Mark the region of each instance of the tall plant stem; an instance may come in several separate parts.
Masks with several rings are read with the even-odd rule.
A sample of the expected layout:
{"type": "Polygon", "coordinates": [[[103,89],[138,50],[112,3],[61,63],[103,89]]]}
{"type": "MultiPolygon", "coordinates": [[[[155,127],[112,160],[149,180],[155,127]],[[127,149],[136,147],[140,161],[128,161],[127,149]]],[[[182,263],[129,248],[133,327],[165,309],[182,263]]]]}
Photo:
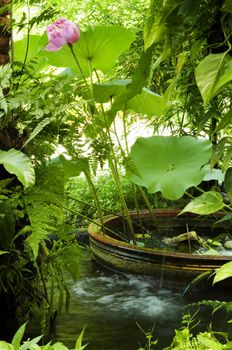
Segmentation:
{"type": "Polygon", "coordinates": [[[135,243],[135,237],[134,230],[132,222],[127,205],[125,199],[122,189],[118,172],[117,168],[115,166],[114,162],[109,157],[108,163],[109,161],[109,166],[110,168],[115,181],[116,186],[118,190],[119,196],[127,221],[130,233],[130,235],[134,243],[135,243]]]}
{"type": "MultiPolygon", "coordinates": [[[[63,205],[63,209],[64,209],[77,215],[78,215],[83,218],[101,228],[103,226],[96,221],[91,219],[88,217],[79,212],[64,206],[63,205]]],[[[107,227],[107,232],[109,232],[116,236],[117,236],[122,240],[126,242],[128,241],[122,236],[118,233],[108,228],[107,227]]],[[[116,213],[115,216],[118,216],[116,213]]]]}
{"type": "MultiPolygon", "coordinates": [[[[151,215],[154,220],[156,226],[159,232],[160,232],[158,221],[156,217],[153,213],[151,205],[148,198],[146,194],[141,186],[137,186],[148,209],[151,215]]],[[[126,104],[124,105],[123,114],[123,119],[122,117],[123,123],[123,133],[125,142],[126,154],[128,157],[129,153],[129,147],[127,138],[126,123],[126,104]]],[[[137,212],[139,213],[138,203],[137,200],[135,200],[137,212]]],[[[121,148],[121,144],[119,142],[119,144],[121,148]]],[[[134,183],[133,186],[135,187],[134,183]]],[[[124,152],[123,153],[124,155],[124,152]]],[[[136,191],[135,192],[136,194],[136,191]]]]}
{"type": "MultiPolygon", "coordinates": [[[[110,141],[110,154],[108,158],[108,163],[118,191],[120,200],[121,202],[122,208],[128,224],[130,235],[134,243],[136,242],[135,237],[132,221],[129,212],[123,192],[119,176],[119,174],[117,166],[117,161],[111,136],[110,131],[106,117],[106,115],[103,104],[101,104],[102,112],[102,113],[104,117],[106,130],[106,135],[103,131],[101,134],[103,138],[110,141]]],[[[100,84],[100,80],[97,72],[95,69],[95,73],[97,78],[98,83],[100,84]]],[[[116,136],[117,138],[117,133],[116,136]]]]}
{"type": "Polygon", "coordinates": [[[154,215],[153,210],[153,209],[148,198],[146,194],[141,186],[137,186],[147,207],[154,221],[156,227],[159,233],[160,233],[160,230],[158,221],[156,216],[154,215]]]}
{"type": "Polygon", "coordinates": [[[85,84],[88,90],[90,89],[89,86],[89,85],[86,79],[82,69],[77,58],[75,53],[73,49],[73,45],[72,44],[68,44],[69,47],[76,63],[79,70],[81,74],[85,84]]]}
{"type": "MultiPolygon", "coordinates": [[[[94,185],[91,179],[89,172],[85,171],[84,173],[89,186],[94,200],[102,227],[103,233],[105,233],[104,222],[103,217],[103,213],[100,204],[98,196],[94,185]]],[[[76,56],[75,52],[74,52],[72,44],[68,44],[75,61],[82,76],[84,81],[87,88],[90,91],[92,99],[93,97],[93,89],[92,72],[92,68],[90,62],[89,63],[89,72],[90,76],[91,88],[90,88],[88,83],[86,79],[82,69],[76,56]]]]}
{"type": "Polygon", "coordinates": [[[129,148],[127,136],[126,125],[126,104],[124,105],[123,114],[123,119],[122,117],[123,125],[123,132],[125,143],[126,153],[128,157],[129,153],[129,148]]]}

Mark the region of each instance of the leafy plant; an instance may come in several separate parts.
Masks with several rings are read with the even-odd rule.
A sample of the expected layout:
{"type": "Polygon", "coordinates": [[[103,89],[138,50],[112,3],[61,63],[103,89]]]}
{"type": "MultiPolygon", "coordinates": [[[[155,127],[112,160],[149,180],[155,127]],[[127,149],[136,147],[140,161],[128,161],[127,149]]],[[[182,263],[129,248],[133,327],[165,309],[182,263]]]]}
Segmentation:
{"type": "Polygon", "coordinates": [[[139,138],[132,147],[129,157],[130,162],[127,163],[128,169],[128,174],[134,183],[147,187],[150,193],[161,191],[166,198],[175,200],[183,196],[186,189],[192,186],[197,186],[203,179],[205,174],[203,166],[209,161],[211,154],[211,144],[205,140],[197,140],[187,136],[183,138],[159,136],[155,136],[148,138],[139,138]]]}
{"type": "MultiPolygon", "coordinates": [[[[13,338],[11,343],[9,343],[5,341],[0,341],[0,346],[2,349],[9,350],[69,350],[65,345],[60,342],[59,342],[52,344],[50,342],[45,345],[40,345],[38,344],[43,336],[38,336],[30,340],[23,341],[23,339],[25,331],[26,324],[25,322],[18,330],[15,334],[13,338]]],[[[78,337],[74,348],[76,350],[82,350],[88,345],[83,343],[84,328],[83,330],[78,337]]]]}

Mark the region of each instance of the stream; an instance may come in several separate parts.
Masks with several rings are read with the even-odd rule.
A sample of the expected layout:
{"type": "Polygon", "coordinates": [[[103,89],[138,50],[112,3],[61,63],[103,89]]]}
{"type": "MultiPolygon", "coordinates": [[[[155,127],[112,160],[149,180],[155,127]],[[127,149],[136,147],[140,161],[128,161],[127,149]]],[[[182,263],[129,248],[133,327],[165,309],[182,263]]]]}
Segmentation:
{"type": "MultiPolygon", "coordinates": [[[[209,291],[190,292],[190,295],[183,297],[183,287],[180,288],[178,280],[175,284],[168,285],[168,281],[163,288],[160,280],[153,277],[122,274],[117,273],[106,270],[98,265],[90,259],[84,259],[80,267],[80,278],[75,282],[67,280],[71,294],[71,301],[69,313],[64,312],[59,314],[49,336],[54,341],[60,341],[71,348],[74,348],[75,340],[85,326],[84,343],[88,343],[87,349],[94,350],[136,350],[141,346],[145,346],[145,336],[141,328],[146,332],[154,327],[154,339],[158,339],[158,343],[154,349],[160,350],[169,345],[174,335],[176,329],[180,327],[180,322],[184,306],[192,302],[205,299],[210,299],[209,291]]],[[[210,315],[212,310],[202,311],[201,318],[205,319],[205,325],[208,324],[208,319],[205,314],[210,315]]],[[[224,292],[215,297],[223,300],[224,292]]]]}

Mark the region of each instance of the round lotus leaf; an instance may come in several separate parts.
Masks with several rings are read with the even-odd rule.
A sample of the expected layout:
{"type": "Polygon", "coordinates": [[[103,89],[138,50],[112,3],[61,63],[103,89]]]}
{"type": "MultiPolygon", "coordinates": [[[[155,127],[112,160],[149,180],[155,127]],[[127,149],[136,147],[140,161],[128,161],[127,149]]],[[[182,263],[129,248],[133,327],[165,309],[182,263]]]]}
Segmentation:
{"type": "Polygon", "coordinates": [[[132,147],[127,164],[127,173],[130,179],[136,184],[146,187],[150,193],[161,191],[164,197],[174,200],[180,198],[189,187],[196,186],[202,181],[206,171],[201,168],[210,160],[212,149],[211,143],[207,140],[201,140],[188,136],[179,137],[171,136],[154,136],[147,138],[138,138],[132,147]]]}

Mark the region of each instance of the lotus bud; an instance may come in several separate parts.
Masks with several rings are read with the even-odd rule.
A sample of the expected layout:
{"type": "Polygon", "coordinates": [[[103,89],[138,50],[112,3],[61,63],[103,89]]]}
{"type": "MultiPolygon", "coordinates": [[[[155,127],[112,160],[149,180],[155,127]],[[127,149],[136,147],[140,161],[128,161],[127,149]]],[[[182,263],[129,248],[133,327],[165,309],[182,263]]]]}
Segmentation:
{"type": "Polygon", "coordinates": [[[48,26],[46,30],[49,41],[48,45],[46,46],[46,50],[51,51],[57,51],[61,49],[65,44],[72,44],[78,41],[80,37],[80,32],[79,28],[76,24],[69,20],[63,18],[59,18],[59,19],[50,25],[48,26]]]}

